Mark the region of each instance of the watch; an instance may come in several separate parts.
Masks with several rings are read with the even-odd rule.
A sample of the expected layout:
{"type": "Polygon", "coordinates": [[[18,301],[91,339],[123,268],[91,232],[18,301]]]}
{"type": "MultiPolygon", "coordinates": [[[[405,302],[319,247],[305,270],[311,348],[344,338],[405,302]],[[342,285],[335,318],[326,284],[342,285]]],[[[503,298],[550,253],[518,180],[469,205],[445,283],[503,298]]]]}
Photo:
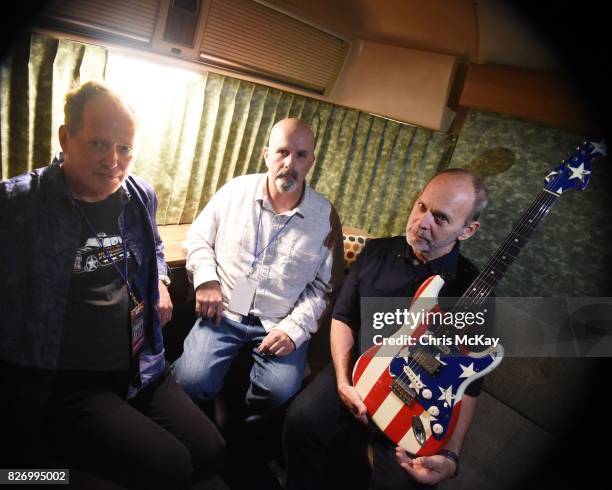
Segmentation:
{"type": "Polygon", "coordinates": [[[159,275],[159,280],[167,287],[169,287],[171,283],[170,277],[166,275],[159,275]]]}
{"type": "Polygon", "coordinates": [[[458,455],[454,452],[449,450],[443,449],[437,452],[437,454],[442,456],[454,462],[455,464],[455,469],[454,473],[450,476],[451,479],[456,477],[459,473],[459,459],[458,455]]]}

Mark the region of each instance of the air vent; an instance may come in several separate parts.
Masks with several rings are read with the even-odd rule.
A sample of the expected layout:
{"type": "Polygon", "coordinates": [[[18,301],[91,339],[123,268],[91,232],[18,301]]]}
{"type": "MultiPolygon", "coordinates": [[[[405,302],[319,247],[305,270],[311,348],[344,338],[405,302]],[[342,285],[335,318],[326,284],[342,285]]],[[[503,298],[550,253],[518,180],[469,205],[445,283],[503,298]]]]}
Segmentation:
{"type": "Polygon", "coordinates": [[[193,41],[195,34],[200,7],[200,1],[196,0],[173,0],[170,5],[167,18],[163,39],[168,42],[174,42],[188,47],[193,48],[193,41]]]}
{"type": "Polygon", "coordinates": [[[37,22],[37,26],[56,32],[70,34],[121,45],[137,47],[199,63],[320,94],[328,95],[343,64],[349,46],[347,41],[336,35],[268,5],[262,0],[58,0],[50,3],[37,22]]]}
{"type": "Polygon", "coordinates": [[[212,0],[205,25],[200,55],[201,61],[207,64],[251,75],[262,76],[269,79],[318,93],[323,94],[330,88],[340,69],[349,45],[345,40],[265,5],[251,0],[212,0]]]}
{"type": "Polygon", "coordinates": [[[108,0],[104,1],[96,0],[61,0],[51,3],[38,22],[44,27],[86,36],[98,39],[104,39],[142,46],[150,46],[153,40],[161,0],[108,0]]]}

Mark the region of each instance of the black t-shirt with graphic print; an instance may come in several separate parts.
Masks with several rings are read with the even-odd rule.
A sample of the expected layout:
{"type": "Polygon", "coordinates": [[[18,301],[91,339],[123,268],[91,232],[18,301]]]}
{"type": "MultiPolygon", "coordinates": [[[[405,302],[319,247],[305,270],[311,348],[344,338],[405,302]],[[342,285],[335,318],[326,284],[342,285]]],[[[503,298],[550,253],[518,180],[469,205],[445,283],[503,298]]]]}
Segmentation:
{"type": "MultiPolygon", "coordinates": [[[[123,240],[118,229],[118,218],[124,208],[118,191],[106,199],[95,203],[75,201],[81,215],[81,236],[80,245],[76,252],[71,279],[59,360],[59,369],[66,370],[99,371],[127,371],[130,366],[131,332],[129,312],[131,305],[127,287],[117,268],[125,275],[125,265],[123,240]]],[[[130,280],[134,270],[134,259],[128,250],[128,276],[130,280]]]]}

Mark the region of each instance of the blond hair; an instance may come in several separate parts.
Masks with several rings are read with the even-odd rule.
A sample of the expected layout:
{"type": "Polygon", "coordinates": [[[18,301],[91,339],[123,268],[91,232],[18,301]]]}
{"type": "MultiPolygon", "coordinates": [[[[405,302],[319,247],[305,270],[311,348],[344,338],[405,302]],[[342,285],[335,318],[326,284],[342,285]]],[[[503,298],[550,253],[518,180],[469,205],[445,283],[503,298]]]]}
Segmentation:
{"type": "Polygon", "coordinates": [[[122,96],[103,82],[92,80],[82,84],[68,92],[65,97],[64,112],[64,123],[70,134],[74,134],[82,128],[83,124],[83,114],[86,103],[94,97],[103,96],[107,97],[125,108],[131,115],[136,124],[136,118],[134,110],[125,100],[122,96]]]}

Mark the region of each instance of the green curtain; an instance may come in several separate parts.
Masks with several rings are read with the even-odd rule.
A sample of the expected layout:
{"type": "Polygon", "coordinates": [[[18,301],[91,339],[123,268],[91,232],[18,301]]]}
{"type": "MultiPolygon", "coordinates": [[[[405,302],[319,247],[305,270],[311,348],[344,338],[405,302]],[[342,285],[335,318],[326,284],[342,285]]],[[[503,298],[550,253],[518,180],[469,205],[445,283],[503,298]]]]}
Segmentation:
{"type": "MultiPolygon", "coordinates": [[[[143,113],[147,117],[140,117],[140,141],[134,172],[147,178],[155,188],[159,198],[158,223],[163,224],[191,223],[210,198],[225,182],[238,175],[265,171],[262,152],[273,124],[284,117],[300,117],[311,125],[317,137],[316,163],[308,178],[309,184],[333,202],[344,224],[361,228],[376,236],[403,234],[408,212],[419,190],[436,171],[447,166],[455,144],[455,138],[446,134],[412,126],[351,109],[214,73],[205,73],[165,86],[159,97],[144,97],[135,107],[137,114],[143,113]]],[[[111,83],[123,68],[114,67],[114,53],[102,48],[33,34],[16,45],[11,57],[3,62],[1,74],[2,179],[46,164],[58,146],[56,132],[62,120],[63,95],[73,84],[93,78],[107,78],[111,83]]],[[[140,93],[147,88],[143,82],[140,93]]]]}
{"type": "Polygon", "coordinates": [[[63,121],[63,97],[78,81],[104,77],[108,55],[107,50],[99,47],[61,40],[34,34],[25,36],[15,42],[10,56],[3,60],[0,69],[0,117],[1,177],[4,179],[48,164],[53,154],[60,149],[56,132],[63,121]]]}
{"type": "MultiPolygon", "coordinates": [[[[490,203],[481,218],[481,230],[472,238],[462,244],[462,251],[480,267],[484,266],[509,234],[520,217],[539,193],[549,172],[576,149],[586,137],[556,128],[542,126],[535,123],[493,113],[470,110],[457,143],[450,165],[475,171],[484,178],[489,191],[490,203]]],[[[610,221],[612,169],[605,161],[593,161],[590,184],[583,192],[573,191],[564,193],[535,232],[496,290],[496,296],[536,297],[540,296],[601,297],[612,296],[612,254],[610,247],[612,236],[612,219],[610,221]]]]}

